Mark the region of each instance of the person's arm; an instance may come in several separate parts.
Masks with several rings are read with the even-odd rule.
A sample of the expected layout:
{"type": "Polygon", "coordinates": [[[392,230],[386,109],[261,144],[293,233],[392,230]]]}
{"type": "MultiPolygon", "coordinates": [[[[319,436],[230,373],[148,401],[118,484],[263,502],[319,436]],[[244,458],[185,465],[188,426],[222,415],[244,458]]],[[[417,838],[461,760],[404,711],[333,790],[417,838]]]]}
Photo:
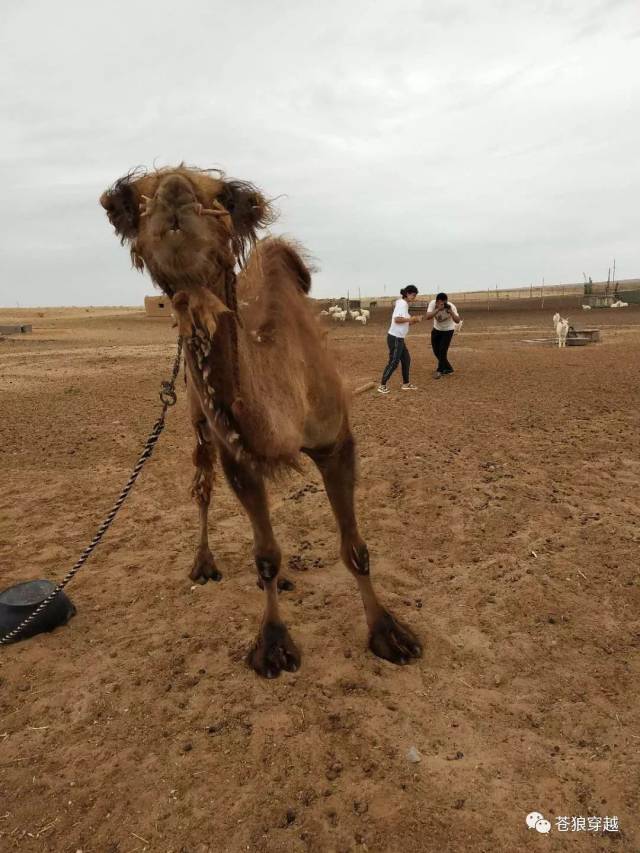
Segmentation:
{"type": "Polygon", "coordinates": [[[442,307],[441,303],[440,305],[436,302],[434,305],[433,309],[428,309],[426,315],[426,319],[432,319],[438,312],[442,307]]]}
{"type": "Polygon", "coordinates": [[[451,308],[450,314],[452,318],[455,323],[460,323],[460,318],[456,310],[452,309],[451,308]]]}
{"type": "Polygon", "coordinates": [[[395,317],[393,322],[400,324],[414,324],[421,321],[421,316],[412,316],[414,317],[408,316],[410,317],[395,317]]]}

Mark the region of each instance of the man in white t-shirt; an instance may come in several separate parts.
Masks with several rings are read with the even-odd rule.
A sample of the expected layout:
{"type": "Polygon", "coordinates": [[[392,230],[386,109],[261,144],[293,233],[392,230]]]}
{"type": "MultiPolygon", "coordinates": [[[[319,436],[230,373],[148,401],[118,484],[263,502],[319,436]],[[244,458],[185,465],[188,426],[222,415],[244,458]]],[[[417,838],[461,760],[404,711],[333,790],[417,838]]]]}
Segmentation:
{"type": "Polygon", "coordinates": [[[454,372],[447,356],[449,347],[455,330],[455,325],[461,322],[455,305],[449,301],[446,293],[441,292],[437,294],[436,298],[429,303],[426,316],[428,320],[433,318],[433,328],[431,334],[432,349],[438,362],[433,378],[439,379],[443,376],[454,372]]]}

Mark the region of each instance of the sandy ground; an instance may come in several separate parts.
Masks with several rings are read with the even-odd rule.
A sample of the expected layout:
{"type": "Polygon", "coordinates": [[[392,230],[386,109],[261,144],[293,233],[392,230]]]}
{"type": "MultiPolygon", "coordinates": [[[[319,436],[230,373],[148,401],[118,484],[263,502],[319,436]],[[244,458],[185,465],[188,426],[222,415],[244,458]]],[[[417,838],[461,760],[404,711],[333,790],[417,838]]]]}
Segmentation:
{"type": "MultiPolygon", "coordinates": [[[[296,591],[282,594],[284,616],[303,653],[303,669],[273,682],[261,681],[243,664],[264,604],[255,583],[249,526],[221,477],[217,489],[213,542],[224,580],[193,589],[187,576],[197,539],[197,512],[189,497],[191,444],[183,392],[149,464],[110,532],[68,590],[79,611],[67,627],[0,650],[0,850],[100,853],[240,851],[640,851],[640,573],[639,435],[640,309],[591,311],[583,319],[603,330],[602,344],[562,350],[522,345],[519,339],[550,334],[553,306],[542,311],[468,311],[450,356],[457,373],[434,383],[425,326],[411,332],[417,393],[400,393],[397,375],[388,398],[371,392],[355,398],[352,417],[360,452],[359,513],[378,589],[390,607],[422,637],[426,652],[418,664],[398,669],[367,652],[364,620],[354,583],[339,561],[333,518],[312,466],[272,490],[273,518],[296,591]],[[560,816],[618,817],[620,833],[558,832],[560,816]],[[535,809],[553,824],[548,837],[526,828],[525,816],[535,809]],[[422,755],[418,764],[406,759],[411,746],[422,755]]],[[[34,577],[60,578],[74,562],[119,493],[157,415],[159,382],[170,373],[175,331],[132,310],[7,311],[0,311],[0,322],[34,322],[34,334],[0,340],[0,550],[2,587],[34,577]]],[[[378,377],[386,357],[384,318],[379,323],[330,329],[330,340],[350,386],[378,377]]]]}

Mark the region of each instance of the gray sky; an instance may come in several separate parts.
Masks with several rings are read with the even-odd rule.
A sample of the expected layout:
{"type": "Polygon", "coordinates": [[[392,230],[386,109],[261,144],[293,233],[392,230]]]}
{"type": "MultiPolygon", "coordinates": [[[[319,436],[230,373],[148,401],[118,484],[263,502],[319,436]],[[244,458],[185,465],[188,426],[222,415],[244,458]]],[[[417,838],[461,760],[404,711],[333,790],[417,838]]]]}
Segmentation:
{"type": "Polygon", "coordinates": [[[299,238],[320,262],[313,295],[392,293],[409,282],[429,292],[555,282],[605,277],[614,256],[620,278],[640,276],[640,4],[635,0],[409,2],[405,0],[309,3],[200,0],[103,2],[3,0],[0,16],[0,167],[2,171],[0,306],[139,304],[153,289],[149,279],[133,271],[97,202],[100,192],[132,166],[185,162],[202,167],[221,166],[231,176],[253,181],[278,200],[281,218],[272,230],[299,238]]]}

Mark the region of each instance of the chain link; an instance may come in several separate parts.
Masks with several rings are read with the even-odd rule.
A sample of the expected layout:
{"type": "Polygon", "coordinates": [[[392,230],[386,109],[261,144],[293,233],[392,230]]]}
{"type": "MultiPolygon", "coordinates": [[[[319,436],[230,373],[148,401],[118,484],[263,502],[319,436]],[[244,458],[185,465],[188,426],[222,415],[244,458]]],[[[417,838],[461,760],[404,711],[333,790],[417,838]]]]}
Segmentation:
{"type": "Polygon", "coordinates": [[[78,560],[55,588],[27,618],[14,629],[0,638],[0,645],[7,644],[16,638],[53,600],[57,594],[65,588],[86,561],[102,539],[128,495],[145,463],[150,457],[164,427],[167,409],[175,405],[177,399],[174,387],[179,372],[182,352],[183,337],[179,336],[174,364],[170,380],[161,382],[160,398],[162,403],[161,413],[153,427],[144,447],[143,451],[134,468],[131,475],[106,518],[99,527],[89,545],[85,549],[78,560]]]}

